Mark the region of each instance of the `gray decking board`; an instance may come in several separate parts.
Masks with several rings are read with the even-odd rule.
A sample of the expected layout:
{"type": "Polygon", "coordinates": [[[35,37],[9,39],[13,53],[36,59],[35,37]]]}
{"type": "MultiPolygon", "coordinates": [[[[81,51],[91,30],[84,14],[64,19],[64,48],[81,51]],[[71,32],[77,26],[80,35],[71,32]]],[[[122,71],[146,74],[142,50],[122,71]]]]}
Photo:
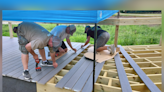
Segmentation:
{"type": "MultiPolygon", "coordinates": [[[[3,68],[4,71],[3,71],[3,74],[5,74],[7,76],[8,73],[15,71],[17,69],[22,66],[21,64],[18,65],[17,63],[16,65],[10,67],[10,66],[6,68],[3,68]],[[5,70],[4,69],[5,69],[5,70]]],[[[21,60],[20,60],[21,61],[21,60]]],[[[21,63],[21,62],[20,63],[21,63]]]]}
{"type": "MultiPolygon", "coordinates": [[[[6,66],[8,67],[10,65],[14,65],[12,64],[18,63],[19,64],[18,60],[19,62],[21,58],[21,53],[18,54],[18,55],[14,57],[14,56],[9,58],[5,57],[8,59],[5,59],[3,58],[4,63],[3,61],[3,67],[7,67],[6,66]]],[[[29,55],[29,58],[33,57],[30,53],[29,55]]]]}
{"type": "MultiPolygon", "coordinates": [[[[70,62],[78,55],[86,48],[90,45],[89,44],[85,47],[83,48],[82,49],[80,45],[79,50],[70,57],[68,59],[55,69],[53,70],[45,76],[45,77],[38,81],[38,83],[43,84],[44,84],[49,80],[63,68],[70,62]],[[81,48],[81,49],[80,50],[80,48],[81,48]]],[[[61,57],[60,59],[62,59],[61,57]]]]}
{"type": "MultiPolygon", "coordinates": [[[[7,76],[12,76],[16,74],[18,72],[23,72],[24,68],[23,70],[23,65],[19,64],[21,65],[19,66],[15,69],[13,69],[15,70],[7,74],[7,76]]],[[[29,62],[28,66],[32,66],[32,65],[36,63],[32,62],[29,62]]],[[[29,67],[27,68],[31,69],[29,67]]],[[[15,68],[15,67],[14,66],[14,68],[15,68]]],[[[35,69],[35,68],[34,67],[34,69],[35,69]]]]}
{"type": "Polygon", "coordinates": [[[151,81],[149,77],[147,77],[147,75],[143,72],[144,71],[140,69],[140,68],[135,62],[123,48],[123,47],[119,45],[118,47],[120,47],[120,50],[123,55],[129,63],[133,68],[138,75],[142,80],[151,92],[161,92],[157,86],[151,81]]]}
{"type": "MultiPolygon", "coordinates": [[[[81,58],[70,70],[61,80],[57,83],[55,87],[63,88],[64,86],[67,82],[73,75],[77,70],[84,62],[83,62],[81,58]]],[[[84,58],[83,56],[82,58],[84,58]]]]}
{"type": "MultiPolygon", "coordinates": [[[[77,91],[79,91],[77,92],[81,91],[84,86],[86,82],[89,78],[89,77],[93,71],[93,60],[91,64],[90,62],[90,64],[87,68],[83,74],[76,83],[72,89],[72,90],[77,91]]],[[[95,66],[98,64],[96,61],[95,66]]],[[[59,80],[59,82],[60,82],[60,81],[59,80]]]]}
{"type": "MultiPolygon", "coordinates": [[[[29,69],[30,76],[32,73],[31,74],[32,71],[37,72],[35,69],[35,65],[36,63],[34,61],[33,65],[31,65],[28,67],[29,69]]],[[[24,76],[23,78],[22,73],[18,73],[12,76],[15,77],[21,80],[24,80],[24,76]]],[[[42,71],[37,71],[40,72],[42,71]]],[[[21,72],[21,71],[20,70],[20,72],[21,72]]]]}
{"type": "Polygon", "coordinates": [[[86,61],[86,63],[82,63],[84,64],[75,72],[77,73],[74,73],[74,74],[69,81],[65,84],[64,88],[67,89],[69,88],[70,89],[74,88],[73,87],[81,76],[89,65],[90,63],[94,63],[90,61],[86,61]]]}
{"type": "Polygon", "coordinates": [[[3,72],[5,72],[7,70],[11,70],[12,67],[13,69],[13,67],[18,65],[19,63],[22,64],[21,61],[21,59],[20,58],[14,59],[15,61],[8,60],[12,62],[13,63],[8,63],[3,66],[2,69],[3,67],[3,72]]]}
{"type": "Polygon", "coordinates": [[[114,57],[117,70],[119,79],[120,80],[120,84],[121,86],[122,92],[132,92],[131,85],[130,87],[129,81],[126,75],[126,73],[123,66],[122,62],[120,58],[119,53],[117,53],[115,57],[114,57]]]}
{"type": "Polygon", "coordinates": [[[13,42],[5,44],[5,42],[2,46],[4,51],[7,50],[9,49],[7,48],[20,48],[18,47],[19,45],[17,41],[14,42],[13,40],[13,42]]]}
{"type": "Polygon", "coordinates": [[[2,64],[4,65],[1,67],[6,67],[11,64],[16,63],[14,62],[21,59],[21,57],[19,56],[15,57],[17,56],[14,57],[5,59],[3,57],[2,61],[3,60],[2,64]]]}
{"type": "MultiPolygon", "coordinates": [[[[47,75],[50,71],[55,70],[57,69],[53,67],[53,66],[51,67],[42,67],[42,72],[33,72],[35,73],[31,75],[32,77],[32,81],[38,81],[45,76],[46,76],[46,73],[47,75]],[[47,73],[44,72],[45,70],[46,72],[47,73]]],[[[67,60],[74,52],[75,51],[70,51],[68,52],[60,58],[57,60],[55,61],[58,63],[58,67],[59,67],[61,63],[66,62],[65,60],[67,60]]],[[[77,44],[75,47],[78,47],[80,46],[80,44],[77,44]]],[[[77,52],[78,50],[78,48],[77,48],[77,52]]],[[[67,62],[67,64],[68,64],[68,63],[67,62]]]]}
{"type": "MultiPolygon", "coordinates": [[[[21,65],[23,66],[22,64],[21,57],[17,58],[16,59],[12,60],[12,58],[9,60],[10,62],[6,64],[3,64],[3,68],[5,68],[3,70],[4,73],[6,70],[11,70],[11,67],[17,67],[21,65]],[[11,62],[11,63],[10,63],[11,62]]],[[[32,59],[29,58],[29,61],[31,61],[32,59]]]]}
{"type": "MultiPolygon", "coordinates": [[[[64,60],[65,60],[70,57],[69,56],[71,55],[71,52],[74,53],[74,51],[69,51],[69,52],[67,52],[67,53],[61,57],[62,58],[62,60],[56,60],[57,63],[58,63],[58,67],[61,63],[64,62],[64,60]]],[[[52,67],[42,67],[42,71],[46,70],[46,73],[47,71],[51,71],[52,69],[54,69],[53,65],[52,67]],[[49,69],[47,70],[47,69],[49,69]]],[[[35,80],[35,77],[37,77],[37,80],[40,79],[37,77],[38,74],[30,75],[33,76],[34,79],[35,80]]],[[[76,46],[75,47],[78,47],[79,46],[79,44],[76,44],[76,46]]],[[[43,74],[43,75],[45,75],[43,74]]],[[[60,58],[59,58],[60,59],[60,58]]],[[[42,75],[42,74],[41,74],[42,75]]],[[[40,75],[39,76],[40,76],[40,75]]]]}
{"type": "MultiPolygon", "coordinates": [[[[61,57],[63,58],[59,58],[56,62],[58,63],[58,67],[54,69],[54,68],[49,70],[49,72],[53,71],[54,70],[55,71],[59,69],[61,70],[62,69],[61,65],[62,66],[61,64],[65,63],[66,64],[70,63],[67,61],[71,56],[72,55],[76,55],[73,53],[75,52],[71,50],[71,52],[70,50],[68,54],[67,52],[64,56],[61,57]]],[[[41,76],[36,76],[34,79],[34,80],[38,81],[43,77],[41,76]]],[[[78,45],[74,47],[78,47],[76,48],[77,50],[77,52],[79,52],[79,48],[80,44],[76,44],[78,45]]],[[[42,75],[47,76],[45,74],[42,75]]]]}
{"type": "MultiPolygon", "coordinates": [[[[18,65],[17,68],[16,67],[13,67],[18,70],[18,73],[16,73],[16,71],[14,71],[16,73],[14,76],[10,76],[14,78],[18,78],[21,77],[21,79],[23,79],[24,80],[24,77],[22,76],[22,72],[23,70],[22,69],[23,69],[22,64],[20,64],[20,69],[18,69],[18,65]]],[[[35,71],[35,62],[32,62],[34,64],[34,66],[32,67],[33,69],[30,69],[30,65],[29,68],[30,70],[32,70],[33,72],[37,72],[35,71]]],[[[32,54],[31,57],[29,57],[29,65],[33,59],[32,54]]],[[[31,71],[29,71],[31,73],[31,71]]],[[[21,62],[22,63],[22,62],[21,62]]],[[[13,74],[13,73],[12,73],[13,74]]]]}
{"type": "Polygon", "coordinates": [[[3,58],[3,59],[8,58],[8,55],[10,55],[10,57],[16,56],[17,54],[17,57],[20,53],[19,48],[8,48],[9,51],[7,51],[3,52],[3,56],[2,54],[3,58]]]}
{"type": "MultiPolygon", "coordinates": [[[[37,72],[35,70],[31,70],[29,71],[31,75],[32,79],[32,82],[35,82],[39,80],[37,79],[41,79],[39,78],[45,76],[45,74],[52,70],[53,69],[55,68],[53,66],[47,67],[49,66],[46,67],[42,67],[41,66],[42,70],[37,72]],[[39,77],[37,77],[38,75],[39,77]]],[[[79,46],[79,44],[73,43],[74,45],[74,47],[79,46]]],[[[19,79],[24,80],[24,77],[22,76],[20,76],[19,79]]],[[[64,56],[66,55],[63,56],[61,57],[66,59],[70,56],[66,57],[64,56]]],[[[58,65],[64,61],[57,62],[59,61],[55,61],[59,64],[58,65]]],[[[66,54],[70,53],[71,52],[67,52],[66,54]]]]}
{"type": "MultiPolygon", "coordinates": [[[[2,45],[3,46],[2,49],[2,59],[3,63],[2,66],[3,64],[2,70],[4,70],[3,74],[4,75],[5,73],[4,72],[7,71],[7,75],[5,76],[9,76],[7,77],[12,78],[10,77],[18,79],[25,81],[23,75],[22,77],[23,67],[21,60],[21,52],[19,51],[19,47],[18,40],[19,39],[15,38],[10,39],[10,37],[2,37],[3,40],[4,38],[2,45]],[[9,65],[10,69],[8,67],[9,65]]],[[[77,56],[78,54],[79,53],[83,51],[83,49],[80,49],[81,45],[83,43],[71,42],[73,48],[78,47],[75,49],[79,48],[79,50],[76,51],[78,52],[74,54],[74,50],[68,51],[72,53],[68,54],[68,57],[66,57],[67,55],[66,56],[67,52],[62,58],[58,58],[61,59],[56,61],[60,64],[57,64],[63,67],[68,64],[69,62],[67,60],[69,57],[70,59],[77,56]],[[67,61],[67,64],[66,63],[65,61],[67,61]],[[63,65],[64,63],[65,65],[63,65]]],[[[47,75],[51,73],[54,69],[52,66],[52,68],[49,72],[46,70],[50,68],[51,67],[42,67],[43,72],[41,71],[39,71],[40,73],[37,73],[34,79],[39,79],[39,80],[43,78],[47,75]],[[45,72],[43,73],[45,74],[40,74],[42,73],[45,72]],[[43,76],[40,76],[41,75],[43,76]]],[[[29,61],[28,66],[30,74],[33,75],[36,73],[35,68],[35,63],[33,59],[32,55],[29,56],[29,61]]],[[[70,48],[68,44],[66,43],[65,43],[68,49],[69,48],[70,48]]],[[[38,54],[39,57],[39,52],[38,50],[34,52],[38,54]]],[[[58,70],[60,71],[59,68],[58,70]]]]}
{"type": "Polygon", "coordinates": [[[6,46],[6,45],[4,45],[2,46],[3,49],[2,49],[2,51],[4,53],[4,52],[7,52],[14,49],[16,49],[16,48],[19,49],[19,45],[17,45],[18,43],[10,43],[9,45],[11,45],[11,46],[6,46]],[[11,44],[12,44],[12,45],[11,44]]]}
{"type": "MultiPolygon", "coordinates": [[[[3,54],[7,54],[15,51],[15,50],[19,50],[19,47],[18,46],[12,47],[6,46],[6,50],[5,48],[2,50],[3,54]]],[[[2,48],[5,47],[4,45],[2,48]]],[[[16,51],[15,53],[17,53],[16,51]]]]}
{"type": "Polygon", "coordinates": [[[83,73],[85,70],[87,66],[88,68],[88,66],[91,62],[92,61],[87,61],[84,56],[74,65],[74,67],[59,81],[56,85],[57,88],[59,85],[59,88],[63,88],[64,87],[68,89],[72,89],[72,88],[76,82],[83,73]]]}
{"type": "Polygon", "coordinates": [[[19,46],[12,47],[6,46],[6,51],[4,48],[2,51],[4,55],[10,53],[15,52],[16,54],[17,52],[16,53],[15,50],[19,51],[19,46]]]}
{"type": "MultiPolygon", "coordinates": [[[[22,61],[21,63],[17,69],[17,72],[15,74],[11,73],[14,74],[10,77],[17,78],[19,78],[17,77],[22,76],[22,73],[24,69],[23,68],[22,61]]],[[[35,64],[35,62],[29,62],[28,65],[28,69],[31,70],[32,63],[33,64],[35,64]],[[29,65],[30,63],[30,67],[29,65]]],[[[30,58],[29,61],[33,60],[33,58],[30,58]]],[[[34,68],[33,68],[34,70],[36,69],[34,68]]],[[[15,69],[15,71],[16,71],[16,70],[15,69]]],[[[11,74],[10,73],[10,75],[11,75],[11,74]]]]}
{"type": "MultiPolygon", "coordinates": [[[[91,75],[87,81],[84,87],[81,92],[92,92],[93,87],[92,82],[93,84],[92,80],[93,82],[93,73],[92,71],[91,75]]],[[[96,82],[97,78],[98,78],[99,74],[100,73],[103,66],[105,62],[105,61],[101,63],[98,63],[95,68],[95,78],[94,82],[96,82]]]]}
{"type": "MultiPolygon", "coordinates": [[[[18,45],[18,40],[16,39],[8,39],[4,41],[2,41],[2,45],[3,47],[8,46],[14,47],[12,46],[17,45],[18,45]],[[11,43],[8,43],[9,42],[11,43]]],[[[3,38],[3,40],[4,40],[4,39],[3,38]]]]}

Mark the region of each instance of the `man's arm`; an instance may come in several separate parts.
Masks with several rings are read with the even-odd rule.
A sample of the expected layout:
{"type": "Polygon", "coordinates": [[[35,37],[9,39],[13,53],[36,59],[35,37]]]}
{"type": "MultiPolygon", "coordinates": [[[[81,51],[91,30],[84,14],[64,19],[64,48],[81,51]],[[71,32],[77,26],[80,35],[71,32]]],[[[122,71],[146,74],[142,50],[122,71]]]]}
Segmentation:
{"type": "Polygon", "coordinates": [[[63,48],[60,47],[58,48],[59,52],[64,53],[65,52],[63,48]]]}
{"type": "Polygon", "coordinates": [[[76,52],[76,49],[72,47],[71,43],[69,38],[66,38],[66,40],[68,44],[71,48],[73,50],[76,52]]]}
{"type": "Polygon", "coordinates": [[[29,44],[26,44],[25,48],[26,48],[28,52],[30,52],[33,56],[34,59],[38,59],[38,55],[32,50],[31,46],[31,42],[27,43],[29,44]]]}
{"type": "Polygon", "coordinates": [[[53,66],[56,68],[58,65],[56,62],[55,57],[55,52],[51,53],[50,54],[51,58],[53,62],[53,66]]]}
{"type": "Polygon", "coordinates": [[[87,40],[84,45],[81,45],[81,48],[87,45],[88,44],[90,40],[90,35],[89,37],[88,35],[87,40]]]}

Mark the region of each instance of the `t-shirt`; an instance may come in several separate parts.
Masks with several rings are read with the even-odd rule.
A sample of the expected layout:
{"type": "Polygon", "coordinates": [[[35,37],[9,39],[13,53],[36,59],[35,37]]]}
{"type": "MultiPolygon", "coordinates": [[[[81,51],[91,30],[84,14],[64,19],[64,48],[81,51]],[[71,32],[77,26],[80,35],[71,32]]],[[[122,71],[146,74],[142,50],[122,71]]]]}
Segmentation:
{"type": "MultiPolygon", "coordinates": [[[[94,38],[94,30],[89,29],[87,32],[87,37],[89,36],[93,38],[94,38]]],[[[98,37],[101,33],[105,32],[107,31],[101,30],[97,30],[97,39],[98,37]]]]}
{"type": "Polygon", "coordinates": [[[69,38],[70,34],[67,34],[66,31],[67,26],[63,25],[58,25],[60,26],[56,26],[56,27],[52,29],[50,33],[56,36],[57,36],[62,40],[66,39],[64,38],[69,38]]]}
{"type": "MultiPolygon", "coordinates": [[[[35,23],[31,22],[23,22],[19,24],[18,27],[18,35],[20,35],[27,39],[30,43],[31,41],[31,46],[32,50],[38,49],[42,49],[46,46],[47,46],[49,40],[51,36],[51,35],[46,29],[39,25],[35,23]]],[[[54,51],[49,51],[52,52],[54,51]]]]}

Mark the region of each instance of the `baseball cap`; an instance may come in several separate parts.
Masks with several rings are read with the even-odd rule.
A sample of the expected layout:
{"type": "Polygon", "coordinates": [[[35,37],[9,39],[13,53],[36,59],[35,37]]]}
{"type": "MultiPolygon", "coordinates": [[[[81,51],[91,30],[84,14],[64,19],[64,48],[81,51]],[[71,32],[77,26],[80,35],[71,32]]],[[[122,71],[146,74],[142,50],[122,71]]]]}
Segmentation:
{"type": "Polygon", "coordinates": [[[62,44],[62,42],[60,38],[56,36],[52,36],[52,39],[53,51],[57,51],[58,50],[58,46],[59,48],[62,44]]]}
{"type": "Polygon", "coordinates": [[[86,33],[86,28],[92,28],[90,26],[86,26],[85,28],[85,32],[83,33],[86,33]]]}
{"type": "Polygon", "coordinates": [[[73,34],[76,30],[76,27],[74,25],[70,25],[67,27],[70,27],[70,34],[73,35],[73,34]]]}

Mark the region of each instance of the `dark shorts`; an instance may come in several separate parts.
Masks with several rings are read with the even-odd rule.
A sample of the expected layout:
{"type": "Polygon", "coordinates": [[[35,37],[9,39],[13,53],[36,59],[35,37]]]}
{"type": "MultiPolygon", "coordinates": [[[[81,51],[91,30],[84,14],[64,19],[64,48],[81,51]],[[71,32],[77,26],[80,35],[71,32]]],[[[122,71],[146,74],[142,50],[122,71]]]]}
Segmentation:
{"type": "MultiPolygon", "coordinates": [[[[63,40],[62,43],[61,48],[63,49],[67,48],[63,40]]],[[[58,52],[59,52],[59,50],[55,51],[58,52]]]]}
{"type": "Polygon", "coordinates": [[[109,33],[108,32],[104,32],[100,34],[97,40],[97,49],[100,47],[106,46],[105,45],[109,39],[110,37],[109,33]]]}

